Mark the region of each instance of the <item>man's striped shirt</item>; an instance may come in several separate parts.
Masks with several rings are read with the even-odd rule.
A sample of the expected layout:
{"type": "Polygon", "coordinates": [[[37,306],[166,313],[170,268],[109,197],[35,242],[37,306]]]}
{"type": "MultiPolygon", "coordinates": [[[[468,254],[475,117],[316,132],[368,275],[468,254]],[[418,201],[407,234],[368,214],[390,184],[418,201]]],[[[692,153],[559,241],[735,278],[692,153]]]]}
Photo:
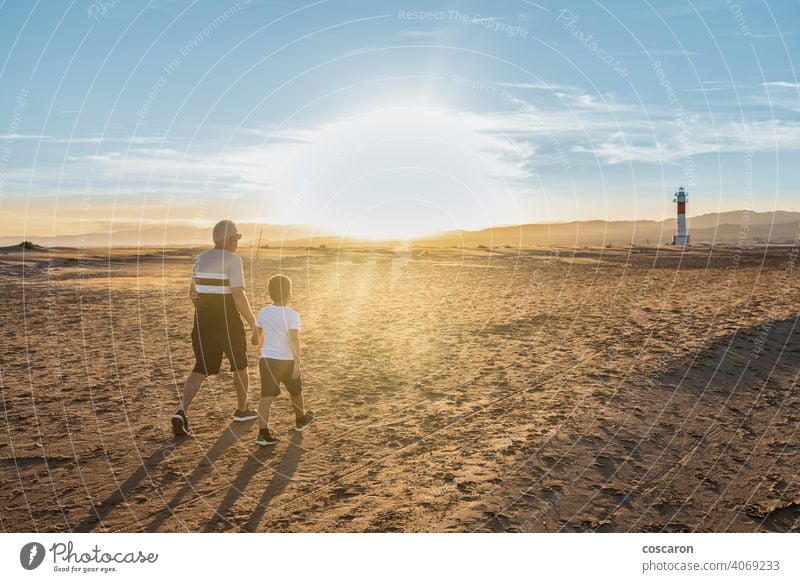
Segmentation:
{"type": "Polygon", "coordinates": [[[192,279],[195,291],[199,295],[227,295],[232,293],[232,288],[245,287],[242,261],[239,255],[220,249],[210,249],[200,254],[196,259],[192,279]]]}

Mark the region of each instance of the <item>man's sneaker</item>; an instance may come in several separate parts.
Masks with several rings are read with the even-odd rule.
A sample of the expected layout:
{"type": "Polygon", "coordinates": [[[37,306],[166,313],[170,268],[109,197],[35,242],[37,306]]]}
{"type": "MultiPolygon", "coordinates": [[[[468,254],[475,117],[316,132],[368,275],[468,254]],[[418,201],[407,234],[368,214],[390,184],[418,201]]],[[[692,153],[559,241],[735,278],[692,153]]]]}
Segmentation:
{"type": "Polygon", "coordinates": [[[296,432],[302,432],[310,425],[315,421],[315,417],[313,413],[307,410],[303,417],[299,419],[296,419],[296,432]]]}
{"type": "Polygon", "coordinates": [[[189,424],[185,412],[180,408],[172,418],[171,420],[174,436],[190,436],[189,429],[189,424]]]}
{"type": "Polygon", "coordinates": [[[261,429],[255,442],[256,445],[263,446],[273,445],[277,443],[277,438],[267,429],[261,429]]]}
{"type": "Polygon", "coordinates": [[[234,421],[240,422],[252,420],[257,418],[257,413],[249,408],[244,410],[236,410],[233,417],[234,421]]]}

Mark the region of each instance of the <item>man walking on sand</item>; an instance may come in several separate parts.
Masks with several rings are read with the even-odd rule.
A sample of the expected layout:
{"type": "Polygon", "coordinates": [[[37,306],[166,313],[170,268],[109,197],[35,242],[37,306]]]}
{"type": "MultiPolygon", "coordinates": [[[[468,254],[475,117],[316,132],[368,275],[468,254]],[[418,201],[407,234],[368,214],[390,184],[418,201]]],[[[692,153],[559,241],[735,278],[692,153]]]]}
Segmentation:
{"type": "Polygon", "coordinates": [[[248,322],[251,332],[255,332],[255,319],[246,296],[242,260],[235,252],[241,237],[235,224],[229,220],[222,220],[216,224],[213,230],[214,248],[200,254],[195,261],[189,294],[195,307],[194,323],[191,336],[196,363],[185,383],[181,406],[172,418],[173,433],[177,436],[189,436],[188,409],[206,377],[219,373],[224,353],[230,363],[237,400],[237,408],[233,417],[233,421],[245,421],[257,418],[257,413],[247,408],[247,396],[249,384],[246,335],[240,315],[248,322]]]}

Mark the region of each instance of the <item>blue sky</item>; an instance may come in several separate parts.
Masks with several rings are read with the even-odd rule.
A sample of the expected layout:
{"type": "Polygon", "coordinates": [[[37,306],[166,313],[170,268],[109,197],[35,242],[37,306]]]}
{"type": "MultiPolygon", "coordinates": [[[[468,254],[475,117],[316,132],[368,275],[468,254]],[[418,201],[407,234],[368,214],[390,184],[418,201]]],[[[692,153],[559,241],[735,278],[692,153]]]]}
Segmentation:
{"type": "Polygon", "coordinates": [[[258,1],[101,0],[51,3],[5,0],[0,7],[0,234],[49,235],[82,230],[103,231],[166,221],[205,224],[227,216],[241,221],[311,225],[321,230],[361,236],[398,237],[444,229],[580,219],[663,219],[675,214],[671,195],[682,183],[690,190],[689,215],[732,209],[800,209],[800,74],[800,1],[711,0],[651,2],[502,2],[258,1]]]}

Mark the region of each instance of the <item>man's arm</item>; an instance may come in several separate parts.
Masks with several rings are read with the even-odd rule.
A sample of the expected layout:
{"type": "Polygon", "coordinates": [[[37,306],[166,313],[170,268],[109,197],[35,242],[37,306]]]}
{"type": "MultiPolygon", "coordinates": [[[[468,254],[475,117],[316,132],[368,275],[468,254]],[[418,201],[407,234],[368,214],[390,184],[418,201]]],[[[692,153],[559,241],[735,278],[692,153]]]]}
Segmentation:
{"type": "Polygon", "coordinates": [[[298,329],[290,329],[289,332],[290,342],[294,359],[294,367],[292,377],[294,378],[298,378],[300,374],[301,356],[300,333],[298,329]]]}
{"type": "Polygon", "coordinates": [[[193,274],[190,280],[189,292],[189,296],[192,302],[195,307],[197,306],[197,295],[195,285],[195,278],[193,274]]]}
{"type": "Polygon", "coordinates": [[[234,301],[238,311],[247,322],[251,330],[255,330],[255,318],[250,306],[247,296],[243,287],[235,287],[231,289],[234,301]]]}
{"type": "Polygon", "coordinates": [[[251,341],[252,345],[261,346],[263,342],[263,331],[259,324],[258,319],[256,319],[255,326],[252,331],[251,341]]]}
{"type": "Polygon", "coordinates": [[[233,298],[238,311],[247,322],[251,331],[255,331],[255,317],[250,306],[245,290],[245,283],[242,259],[238,255],[232,254],[226,264],[226,269],[233,298]]]}

